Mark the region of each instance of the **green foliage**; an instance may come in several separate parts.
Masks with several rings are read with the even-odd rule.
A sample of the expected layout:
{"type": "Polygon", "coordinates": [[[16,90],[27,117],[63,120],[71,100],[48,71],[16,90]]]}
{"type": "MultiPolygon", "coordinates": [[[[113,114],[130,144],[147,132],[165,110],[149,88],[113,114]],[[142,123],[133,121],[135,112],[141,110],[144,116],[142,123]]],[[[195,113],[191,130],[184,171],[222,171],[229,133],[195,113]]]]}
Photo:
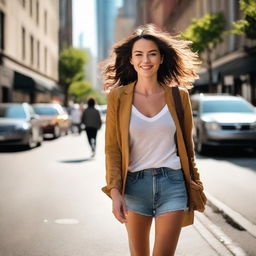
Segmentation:
{"type": "Polygon", "coordinates": [[[245,34],[247,38],[252,39],[256,39],[256,1],[254,0],[239,0],[240,8],[246,15],[245,19],[242,19],[232,23],[232,29],[230,32],[230,33],[237,34],[245,34]]]}
{"type": "Polygon", "coordinates": [[[69,95],[74,98],[74,102],[79,103],[86,100],[87,98],[93,90],[89,82],[85,81],[74,81],[70,86],[68,90],[69,95]]]}
{"type": "Polygon", "coordinates": [[[191,24],[181,36],[184,39],[192,41],[191,47],[193,51],[195,51],[199,53],[199,54],[206,50],[207,49],[211,49],[217,45],[218,43],[222,41],[222,35],[224,31],[225,27],[225,19],[222,13],[217,13],[215,14],[207,14],[203,17],[199,19],[193,19],[191,24]]]}
{"type": "Polygon", "coordinates": [[[256,1],[254,0],[240,0],[239,2],[240,8],[245,14],[253,18],[256,18],[256,1]]]}
{"type": "Polygon", "coordinates": [[[71,84],[68,91],[69,94],[75,103],[87,102],[86,101],[89,96],[90,98],[90,96],[95,98],[98,104],[106,104],[106,97],[98,92],[99,91],[94,90],[91,85],[88,81],[76,81],[71,84]]]}
{"type": "Polygon", "coordinates": [[[68,48],[70,49],[64,49],[60,54],[59,66],[59,70],[60,82],[65,85],[68,86],[73,82],[82,80],[84,77],[84,67],[87,61],[87,57],[84,51],[78,49],[72,48],[68,48]]]}

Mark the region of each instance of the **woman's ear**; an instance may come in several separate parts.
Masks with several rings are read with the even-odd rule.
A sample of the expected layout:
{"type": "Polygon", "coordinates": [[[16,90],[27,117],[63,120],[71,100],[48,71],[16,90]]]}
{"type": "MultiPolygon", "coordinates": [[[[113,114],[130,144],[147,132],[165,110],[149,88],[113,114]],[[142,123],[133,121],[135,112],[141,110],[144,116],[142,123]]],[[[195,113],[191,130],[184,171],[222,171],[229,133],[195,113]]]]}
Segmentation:
{"type": "Polygon", "coordinates": [[[131,56],[130,61],[131,65],[133,65],[133,61],[131,56]]]}

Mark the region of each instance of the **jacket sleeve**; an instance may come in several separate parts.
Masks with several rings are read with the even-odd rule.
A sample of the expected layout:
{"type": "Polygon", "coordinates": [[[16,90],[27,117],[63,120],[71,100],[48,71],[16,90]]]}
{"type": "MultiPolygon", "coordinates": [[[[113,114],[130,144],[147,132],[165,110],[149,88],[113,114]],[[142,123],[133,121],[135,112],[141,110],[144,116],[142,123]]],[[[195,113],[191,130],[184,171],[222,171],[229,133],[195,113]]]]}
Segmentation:
{"type": "Polygon", "coordinates": [[[186,135],[185,133],[186,139],[188,146],[188,154],[189,156],[192,160],[193,167],[195,180],[201,183],[200,181],[200,177],[198,169],[196,165],[195,156],[194,146],[193,137],[193,118],[191,104],[189,94],[187,90],[181,89],[180,91],[181,93],[183,106],[184,108],[184,121],[185,129],[186,135]]]}
{"type": "Polygon", "coordinates": [[[121,194],[122,188],[122,179],[121,170],[122,166],[121,153],[120,147],[118,143],[117,136],[117,106],[118,101],[115,89],[113,89],[110,93],[108,97],[107,111],[106,116],[106,120],[105,143],[105,151],[106,173],[106,181],[107,185],[101,190],[110,197],[110,192],[112,188],[117,188],[121,194]]]}

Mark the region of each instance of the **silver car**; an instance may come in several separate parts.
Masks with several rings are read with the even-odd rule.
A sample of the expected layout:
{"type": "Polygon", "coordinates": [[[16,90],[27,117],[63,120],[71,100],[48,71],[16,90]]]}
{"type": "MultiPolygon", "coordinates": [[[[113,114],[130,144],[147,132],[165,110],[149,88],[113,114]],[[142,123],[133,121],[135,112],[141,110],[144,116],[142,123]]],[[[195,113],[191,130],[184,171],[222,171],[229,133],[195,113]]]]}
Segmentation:
{"type": "Polygon", "coordinates": [[[42,143],[43,137],[42,129],[40,120],[38,115],[36,115],[33,109],[29,104],[25,103],[2,103],[0,106],[0,146],[9,145],[23,145],[29,148],[32,148],[42,143]]]}
{"type": "Polygon", "coordinates": [[[256,113],[255,108],[251,104],[241,97],[238,96],[222,95],[199,94],[191,96],[191,101],[194,119],[194,130],[193,135],[195,144],[195,148],[198,153],[204,153],[208,146],[227,146],[250,147],[256,148],[256,113]]]}

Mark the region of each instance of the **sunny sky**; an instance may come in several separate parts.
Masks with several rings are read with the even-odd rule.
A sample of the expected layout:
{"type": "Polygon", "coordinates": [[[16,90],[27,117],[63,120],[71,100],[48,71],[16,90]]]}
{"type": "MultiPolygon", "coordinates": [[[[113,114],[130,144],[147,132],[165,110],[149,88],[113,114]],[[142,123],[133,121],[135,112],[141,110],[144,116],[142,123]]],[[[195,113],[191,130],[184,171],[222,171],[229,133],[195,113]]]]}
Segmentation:
{"type": "MultiPolygon", "coordinates": [[[[96,0],[73,0],[73,39],[74,45],[75,47],[79,47],[79,37],[82,33],[84,34],[83,41],[83,46],[86,48],[90,48],[93,55],[95,56],[97,53],[97,44],[96,21],[96,0]]],[[[123,0],[115,0],[118,7],[121,6],[123,0]]]]}

